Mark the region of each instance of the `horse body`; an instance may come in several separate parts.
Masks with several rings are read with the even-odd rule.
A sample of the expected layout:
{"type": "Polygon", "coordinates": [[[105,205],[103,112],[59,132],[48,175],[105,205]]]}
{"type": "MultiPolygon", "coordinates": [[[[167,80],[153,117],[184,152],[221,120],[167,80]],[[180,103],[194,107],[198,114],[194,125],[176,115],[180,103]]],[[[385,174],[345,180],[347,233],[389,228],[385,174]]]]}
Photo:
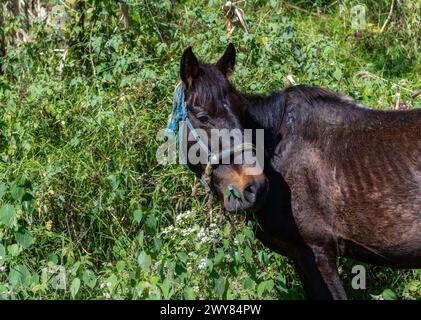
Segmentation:
{"type": "MultiPolygon", "coordinates": [[[[352,99],[320,88],[301,85],[294,86],[268,96],[243,94],[234,89],[227,80],[227,74],[232,72],[235,59],[235,50],[231,45],[215,67],[199,64],[189,48],[182,58],[181,71],[183,82],[191,85],[186,91],[190,99],[198,97],[201,113],[204,109],[212,121],[195,122],[196,127],[215,128],[265,129],[265,157],[264,176],[248,178],[239,167],[232,165],[222,165],[215,169],[212,178],[212,186],[224,200],[225,207],[231,211],[224,195],[225,186],[235,183],[243,201],[243,193],[252,192],[253,196],[241,205],[244,210],[254,209],[255,214],[247,214],[250,219],[257,218],[256,236],[266,245],[293,260],[308,297],[316,299],[346,299],[346,295],[337,270],[337,257],[349,257],[373,264],[406,268],[420,268],[421,262],[421,110],[403,111],[386,111],[374,110],[358,104],[352,99]],[[200,88],[208,87],[212,94],[212,98],[200,99],[200,88]],[[217,116],[225,113],[222,122],[217,116]]],[[[194,105],[198,103],[193,101],[190,111],[194,114],[194,105]]]]}
{"type": "MultiPolygon", "coordinates": [[[[336,256],[352,257],[365,262],[394,267],[410,268],[421,267],[421,110],[407,111],[382,111],[359,107],[351,100],[315,87],[295,86],[284,90],[285,106],[278,106],[285,115],[279,129],[281,138],[270,161],[267,175],[271,178],[270,186],[279,185],[268,196],[265,208],[257,213],[262,229],[259,233],[272,248],[290,256],[299,264],[306,260],[315,260],[305,269],[314,269],[311,277],[303,282],[309,282],[318,288],[314,297],[323,297],[323,283],[328,283],[327,279],[338,279],[336,268],[336,256]],[[319,92],[318,98],[307,97],[305,92],[319,92]],[[271,170],[278,172],[279,176],[271,174],[271,170]],[[286,250],[278,247],[291,247],[286,250]],[[322,278],[315,277],[318,272],[322,278]],[[318,278],[322,283],[316,284],[318,278]],[[290,203],[289,209],[285,204],[290,203]]],[[[335,298],[345,298],[342,286],[337,280],[327,288],[330,294],[337,292],[335,298]]]]}

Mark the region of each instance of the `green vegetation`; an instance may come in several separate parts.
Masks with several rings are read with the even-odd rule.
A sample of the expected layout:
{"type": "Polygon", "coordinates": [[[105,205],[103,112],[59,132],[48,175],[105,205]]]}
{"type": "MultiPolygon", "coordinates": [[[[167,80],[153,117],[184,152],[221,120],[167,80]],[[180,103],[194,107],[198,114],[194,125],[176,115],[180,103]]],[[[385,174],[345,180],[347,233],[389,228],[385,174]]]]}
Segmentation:
{"type": "MultiPolygon", "coordinates": [[[[155,158],[157,130],[165,127],[172,105],[172,94],[178,79],[179,59],[184,48],[193,44],[195,53],[205,61],[216,61],[230,41],[236,44],[239,55],[233,81],[241,91],[268,92],[288,86],[286,76],[291,74],[297,82],[317,85],[347,94],[368,105],[383,109],[395,107],[399,95],[398,107],[420,108],[420,100],[412,97],[420,87],[420,59],[417,55],[420,42],[419,1],[397,1],[389,23],[380,31],[388,15],[391,1],[367,1],[367,28],[356,33],[351,27],[351,8],[357,1],[323,1],[305,2],[251,1],[237,3],[244,10],[250,32],[246,33],[238,27],[230,38],[225,28],[221,1],[128,1],[128,26],[124,26],[118,1],[51,1],[50,24],[38,17],[28,22],[21,16],[10,16],[3,1],[3,17],[0,21],[0,39],[9,45],[4,48],[0,76],[0,299],[183,299],[213,298],[232,299],[302,299],[303,292],[297,277],[287,259],[269,250],[254,238],[251,224],[245,224],[243,216],[225,217],[217,204],[209,213],[205,191],[201,189],[195,197],[191,195],[195,182],[192,173],[182,166],[159,166],[155,158]],[[26,41],[10,41],[21,28],[31,37],[26,41]],[[60,28],[53,21],[60,13],[68,17],[60,28]]],[[[350,299],[421,299],[421,270],[397,270],[368,266],[367,290],[355,291],[351,287],[353,261],[343,259],[340,268],[350,299]]]]}

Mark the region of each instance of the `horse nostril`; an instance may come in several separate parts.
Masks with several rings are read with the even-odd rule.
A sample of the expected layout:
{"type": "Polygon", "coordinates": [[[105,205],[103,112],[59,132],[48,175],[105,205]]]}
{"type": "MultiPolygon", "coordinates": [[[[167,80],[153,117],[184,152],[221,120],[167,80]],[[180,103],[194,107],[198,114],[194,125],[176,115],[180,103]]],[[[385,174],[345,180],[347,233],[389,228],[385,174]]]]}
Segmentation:
{"type": "Polygon", "coordinates": [[[245,200],[250,203],[254,203],[256,199],[256,195],[257,189],[255,185],[254,184],[250,184],[246,186],[243,191],[243,195],[245,200]]]}

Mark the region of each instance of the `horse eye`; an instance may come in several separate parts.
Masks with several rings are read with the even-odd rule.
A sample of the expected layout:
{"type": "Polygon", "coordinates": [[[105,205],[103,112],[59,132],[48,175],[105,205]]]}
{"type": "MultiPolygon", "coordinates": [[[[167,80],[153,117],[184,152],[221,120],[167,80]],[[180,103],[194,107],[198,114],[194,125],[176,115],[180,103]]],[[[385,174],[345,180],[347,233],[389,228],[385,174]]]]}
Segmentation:
{"type": "Polygon", "coordinates": [[[199,113],[197,116],[197,118],[200,122],[205,123],[207,123],[209,120],[209,116],[207,114],[203,113],[199,113]]]}

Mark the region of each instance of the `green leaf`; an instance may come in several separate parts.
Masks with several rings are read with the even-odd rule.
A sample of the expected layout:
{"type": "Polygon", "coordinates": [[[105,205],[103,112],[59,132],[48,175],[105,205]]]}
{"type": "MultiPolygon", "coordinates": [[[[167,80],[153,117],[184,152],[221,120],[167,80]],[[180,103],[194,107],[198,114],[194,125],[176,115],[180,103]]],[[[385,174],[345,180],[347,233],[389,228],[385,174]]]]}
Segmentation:
{"type": "Polygon", "coordinates": [[[10,189],[11,194],[13,199],[20,202],[25,192],[25,184],[26,180],[24,177],[20,177],[13,182],[10,189]]]}
{"type": "Polygon", "coordinates": [[[262,262],[266,265],[270,264],[269,263],[269,256],[266,252],[262,252],[262,262]]]}
{"type": "Polygon", "coordinates": [[[1,183],[0,186],[0,198],[1,200],[6,192],[7,187],[5,183],[1,183]]]}
{"type": "Polygon", "coordinates": [[[148,270],[151,264],[151,256],[146,253],[143,251],[139,254],[138,258],[138,262],[141,268],[146,271],[148,270]]]}
{"type": "Polygon", "coordinates": [[[257,292],[259,296],[263,296],[261,295],[266,291],[268,292],[272,290],[274,286],[274,284],[273,280],[266,280],[268,281],[263,281],[258,285],[257,292]]]}
{"type": "Polygon", "coordinates": [[[148,215],[146,219],[146,228],[149,234],[154,234],[156,232],[157,226],[157,218],[153,215],[148,215]]]}
{"type": "Polygon", "coordinates": [[[1,223],[10,228],[12,225],[13,219],[15,215],[15,209],[13,205],[9,204],[4,204],[0,209],[0,223],[1,223]]]}
{"type": "Polygon", "coordinates": [[[110,182],[113,192],[114,191],[119,187],[120,182],[119,178],[113,175],[109,175],[107,178],[110,182]]]}
{"type": "Polygon", "coordinates": [[[1,243],[0,246],[0,255],[4,260],[6,253],[6,252],[5,248],[1,243]]]}
{"type": "Polygon", "coordinates": [[[97,282],[96,276],[95,275],[93,271],[88,269],[83,272],[82,279],[85,285],[92,289],[94,288],[97,282]]]}
{"type": "Polygon", "coordinates": [[[111,274],[106,280],[107,283],[108,281],[111,285],[111,289],[115,288],[115,287],[118,283],[118,278],[115,274],[111,274]]]}
{"type": "Polygon", "coordinates": [[[223,261],[224,257],[224,251],[222,249],[218,249],[218,251],[216,255],[213,260],[213,262],[215,266],[219,265],[223,261]]]}
{"type": "Polygon", "coordinates": [[[241,197],[239,191],[237,189],[230,185],[226,190],[226,196],[228,199],[229,200],[232,195],[237,199],[239,199],[241,197]]]}
{"type": "Polygon", "coordinates": [[[21,276],[20,278],[20,273],[16,268],[12,268],[9,273],[8,279],[10,284],[13,286],[17,286],[20,282],[21,276]]]}
{"type": "Polygon", "coordinates": [[[74,278],[71,283],[70,287],[70,291],[72,298],[75,298],[79,290],[81,281],[80,280],[79,278],[74,278]]]}
{"type": "Polygon", "coordinates": [[[257,293],[259,297],[261,297],[266,287],[266,285],[264,281],[260,283],[259,284],[257,288],[257,293]]]}
{"type": "Polygon", "coordinates": [[[249,262],[251,260],[252,256],[252,250],[248,247],[247,247],[244,249],[244,253],[243,254],[246,261],[249,262]]]}
{"type": "Polygon", "coordinates": [[[166,277],[160,286],[163,295],[163,299],[168,300],[170,298],[170,294],[171,284],[167,277],[166,277]]]}
{"type": "Polygon", "coordinates": [[[15,257],[19,255],[21,251],[18,244],[12,244],[7,247],[7,251],[10,256],[15,257]]]}
{"type": "Polygon", "coordinates": [[[226,288],[226,284],[227,282],[225,277],[220,277],[214,280],[214,286],[215,294],[216,294],[218,298],[220,298],[222,297],[224,293],[226,288]]]}
{"type": "Polygon", "coordinates": [[[193,289],[190,287],[186,287],[184,290],[184,299],[189,300],[195,300],[195,295],[193,289]]]}
{"type": "Polygon", "coordinates": [[[208,273],[211,273],[213,269],[213,264],[212,260],[208,259],[207,258],[206,267],[207,267],[206,270],[208,273]]]}
{"type": "Polygon", "coordinates": [[[17,243],[21,245],[22,247],[26,249],[30,247],[33,243],[33,239],[32,234],[29,230],[22,228],[15,234],[15,236],[17,243]]]}
{"type": "Polygon", "coordinates": [[[22,198],[22,207],[27,214],[32,214],[35,208],[35,199],[32,194],[26,192],[22,198]]]}
{"type": "Polygon", "coordinates": [[[286,292],[284,293],[288,292],[288,289],[285,282],[285,275],[279,273],[277,277],[276,278],[276,283],[275,281],[276,287],[279,291],[286,292]]]}
{"type": "Polygon", "coordinates": [[[12,286],[26,285],[30,283],[31,275],[28,269],[25,265],[18,265],[18,266],[11,268],[10,272],[9,273],[9,281],[12,286]]]}
{"type": "Polygon", "coordinates": [[[159,253],[159,252],[162,247],[162,242],[161,238],[155,237],[153,241],[153,252],[155,253],[159,253]]]}
{"type": "Polygon", "coordinates": [[[73,147],[78,145],[80,141],[78,138],[79,137],[73,137],[70,141],[70,143],[73,147]]]}
{"type": "Polygon", "coordinates": [[[76,275],[81,265],[81,263],[82,262],[78,261],[76,262],[75,262],[71,268],[71,273],[72,275],[76,275]]]}
{"type": "Polygon", "coordinates": [[[134,211],[133,215],[133,219],[138,223],[140,223],[141,220],[143,215],[142,211],[139,209],[138,209],[134,211]]]}
{"type": "Polygon", "coordinates": [[[247,290],[252,290],[254,288],[255,282],[249,277],[248,277],[244,280],[243,285],[244,289],[247,290]]]}
{"type": "Polygon", "coordinates": [[[272,290],[274,286],[274,282],[271,278],[271,280],[266,281],[266,289],[268,292],[272,290]]]}
{"type": "Polygon", "coordinates": [[[116,268],[118,272],[122,272],[125,269],[126,265],[125,261],[118,261],[116,265],[116,268]]]}
{"type": "Polygon", "coordinates": [[[52,264],[57,265],[59,260],[59,258],[57,254],[53,253],[49,253],[48,256],[48,261],[54,263],[52,264]]]}
{"type": "Polygon", "coordinates": [[[236,189],[234,187],[232,191],[235,197],[235,198],[239,199],[241,197],[239,191],[236,189]]]}
{"type": "Polygon", "coordinates": [[[342,76],[342,71],[337,67],[335,71],[333,72],[333,76],[337,81],[341,80],[342,76]]]}
{"type": "Polygon", "coordinates": [[[385,289],[382,294],[382,295],[385,301],[386,300],[396,300],[398,299],[395,293],[390,289],[385,289]]]}
{"type": "Polygon", "coordinates": [[[181,262],[182,261],[184,263],[186,263],[188,259],[188,257],[186,253],[184,252],[178,252],[177,255],[181,262]]]}

